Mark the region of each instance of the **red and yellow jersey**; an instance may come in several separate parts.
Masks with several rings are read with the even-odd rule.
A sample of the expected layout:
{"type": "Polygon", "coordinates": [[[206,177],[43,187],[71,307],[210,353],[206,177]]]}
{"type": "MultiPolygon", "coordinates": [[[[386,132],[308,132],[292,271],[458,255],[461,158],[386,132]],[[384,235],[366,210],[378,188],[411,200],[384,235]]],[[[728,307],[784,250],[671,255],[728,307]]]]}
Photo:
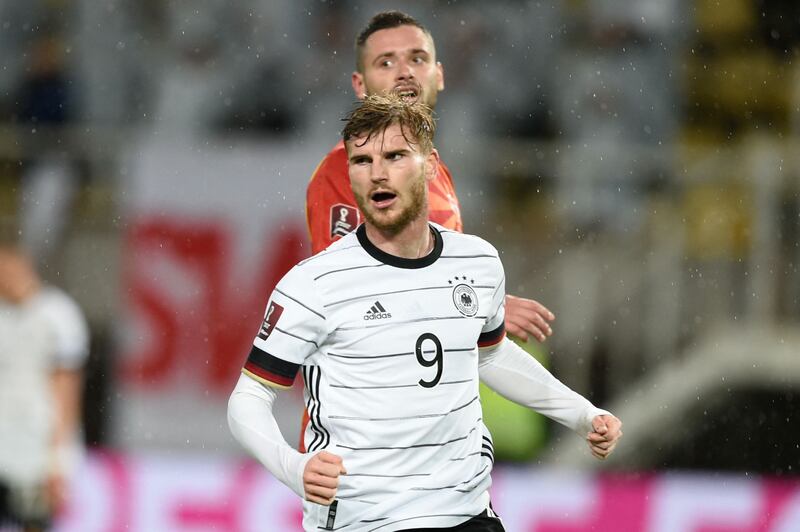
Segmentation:
{"type": "MultiPolygon", "coordinates": [[[[353,231],[363,220],[363,215],[358,209],[350,184],[346,150],[341,140],[322,161],[313,174],[307,190],[306,213],[312,247],[312,255],[318,253],[339,238],[353,231]]],[[[429,184],[429,219],[447,228],[461,232],[463,228],[459,205],[449,169],[440,161],[436,178],[429,184]]]]}

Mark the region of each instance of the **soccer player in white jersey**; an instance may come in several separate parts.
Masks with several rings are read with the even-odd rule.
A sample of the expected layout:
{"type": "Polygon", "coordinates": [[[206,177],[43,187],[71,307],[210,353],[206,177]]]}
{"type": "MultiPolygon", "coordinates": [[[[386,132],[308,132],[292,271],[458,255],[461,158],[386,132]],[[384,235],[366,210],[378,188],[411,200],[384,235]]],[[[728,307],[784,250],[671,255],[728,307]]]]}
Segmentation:
{"type": "Polygon", "coordinates": [[[80,452],[79,423],[81,382],[81,369],[88,354],[89,335],[85,318],[76,303],[60,289],[41,284],[34,268],[26,256],[11,244],[0,242],[0,530],[9,525],[27,531],[48,529],[54,514],[64,502],[69,474],[75,466],[80,452]]]}
{"type": "Polygon", "coordinates": [[[451,231],[427,221],[427,181],[433,179],[439,156],[433,146],[434,123],[429,108],[390,96],[369,96],[349,115],[343,132],[353,190],[366,223],[322,252],[296,265],[278,284],[268,303],[265,318],[229,403],[228,420],[233,434],[269,471],[303,498],[305,530],[378,531],[420,530],[501,531],[503,526],[490,507],[489,494],[493,456],[491,436],[483,423],[478,393],[479,379],[508,398],[551,417],[586,437],[592,453],[601,460],[611,453],[622,433],[620,420],[564,386],[528,354],[504,337],[504,271],[496,249],[480,238],[451,231]],[[277,389],[290,386],[301,369],[310,421],[303,437],[307,453],[298,453],[282,438],[272,412],[277,389]]]}

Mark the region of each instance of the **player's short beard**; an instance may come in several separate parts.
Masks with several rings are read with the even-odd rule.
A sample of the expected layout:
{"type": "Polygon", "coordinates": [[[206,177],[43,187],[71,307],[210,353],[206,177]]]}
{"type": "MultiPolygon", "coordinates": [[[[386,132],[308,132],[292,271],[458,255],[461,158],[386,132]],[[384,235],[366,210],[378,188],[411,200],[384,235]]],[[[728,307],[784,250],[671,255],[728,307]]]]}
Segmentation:
{"type": "Polygon", "coordinates": [[[420,217],[427,207],[427,197],[426,192],[427,182],[422,175],[418,180],[413,183],[409,191],[411,201],[409,205],[395,217],[391,218],[376,216],[372,211],[367,197],[357,194],[355,196],[360,209],[369,223],[380,231],[395,235],[400,233],[404,229],[413,221],[420,217]]]}

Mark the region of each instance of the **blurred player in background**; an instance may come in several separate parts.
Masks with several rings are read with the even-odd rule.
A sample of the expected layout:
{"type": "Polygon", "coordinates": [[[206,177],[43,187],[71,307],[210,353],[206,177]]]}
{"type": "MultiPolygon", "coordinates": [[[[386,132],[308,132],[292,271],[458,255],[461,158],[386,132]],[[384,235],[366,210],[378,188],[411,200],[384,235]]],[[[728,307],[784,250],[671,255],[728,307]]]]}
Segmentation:
{"type": "Polygon", "coordinates": [[[79,423],[82,385],[82,368],[88,354],[89,335],[86,321],[77,304],[60,289],[42,284],[30,260],[11,243],[0,241],[0,527],[14,527],[28,531],[48,530],[54,516],[66,500],[69,477],[81,454],[79,423]]]}
{"type": "Polygon", "coordinates": [[[294,267],[278,284],[269,301],[263,324],[229,402],[228,418],[232,433],[269,471],[303,498],[305,530],[385,531],[437,529],[482,532],[505,530],[489,504],[490,474],[494,460],[492,438],[482,421],[478,377],[503,396],[548,416],[586,437],[592,453],[601,460],[611,453],[622,434],[620,421],[562,384],[516,344],[505,338],[505,275],[497,250],[484,240],[429,222],[428,184],[436,179],[440,157],[433,147],[434,123],[429,107],[393,95],[371,95],[349,115],[343,134],[352,188],[365,223],[324,250],[294,267]],[[301,367],[311,421],[304,434],[307,454],[293,450],[281,435],[272,411],[278,388],[290,387],[301,367]]]}

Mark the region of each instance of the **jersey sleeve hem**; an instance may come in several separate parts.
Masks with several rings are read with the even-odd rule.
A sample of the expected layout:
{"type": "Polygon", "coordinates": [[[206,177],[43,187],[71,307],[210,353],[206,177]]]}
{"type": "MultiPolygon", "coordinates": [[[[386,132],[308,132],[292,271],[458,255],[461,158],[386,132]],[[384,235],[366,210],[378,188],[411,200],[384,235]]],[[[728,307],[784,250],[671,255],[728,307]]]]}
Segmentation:
{"type": "Polygon", "coordinates": [[[300,366],[299,364],[289,362],[274,356],[254,346],[251,351],[245,364],[243,370],[246,374],[264,384],[285,388],[291,387],[293,383],[300,366]]]}
{"type": "Polygon", "coordinates": [[[291,384],[286,385],[280,384],[272,380],[267,379],[261,377],[257,374],[248,370],[246,365],[241,371],[241,373],[264,385],[268,386],[271,388],[275,388],[283,390],[289,389],[291,388],[291,384]]]}
{"type": "Polygon", "coordinates": [[[490,348],[499,344],[506,336],[505,326],[501,323],[499,327],[491,331],[481,333],[478,339],[478,348],[490,348]]]}

